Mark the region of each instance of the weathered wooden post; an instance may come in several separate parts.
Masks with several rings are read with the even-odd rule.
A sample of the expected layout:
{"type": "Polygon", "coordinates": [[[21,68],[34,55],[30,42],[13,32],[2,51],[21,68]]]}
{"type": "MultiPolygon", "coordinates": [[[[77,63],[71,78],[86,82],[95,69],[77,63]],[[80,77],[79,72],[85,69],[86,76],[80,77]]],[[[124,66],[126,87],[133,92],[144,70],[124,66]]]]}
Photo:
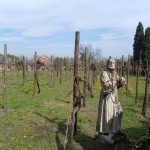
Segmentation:
{"type": "Polygon", "coordinates": [[[53,77],[53,57],[51,56],[50,69],[50,86],[52,89],[53,77]]]}
{"type": "Polygon", "coordinates": [[[120,57],[119,62],[119,75],[121,78],[122,74],[122,59],[120,57]]]}
{"type": "Polygon", "coordinates": [[[138,92],[138,88],[139,74],[139,66],[137,62],[135,64],[136,68],[135,66],[136,72],[136,90],[135,101],[135,105],[137,105],[138,92]]]}
{"type": "Polygon", "coordinates": [[[56,68],[57,78],[59,75],[59,59],[57,60],[56,58],[56,68]]]}
{"type": "MultiPolygon", "coordinates": [[[[79,51],[79,44],[80,32],[76,32],[75,42],[75,46],[74,59],[74,76],[73,91],[73,106],[75,110],[76,106],[77,102],[78,104],[77,100],[78,102],[79,93],[78,95],[78,90],[79,84],[78,86],[79,82],[79,77],[78,79],[79,71],[78,59],[79,51]]],[[[72,137],[76,134],[77,128],[77,113],[79,110],[72,115],[73,124],[72,137]]]]}
{"type": "Polygon", "coordinates": [[[60,71],[59,69],[60,73],[60,85],[62,82],[62,61],[60,57],[59,60],[59,67],[60,71]]]}
{"type": "Polygon", "coordinates": [[[146,72],[145,88],[145,94],[143,104],[142,113],[145,117],[146,110],[146,106],[148,98],[148,95],[149,91],[148,93],[149,86],[149,82],[150,78],[149,80],[150,70],[148,61],[147,59],[146,69],[145,73],[146,72]]]}
{"type": "Polygon", "coordinates": [[[52,87],[54,87],[56,78],[56,72],[54,68],[54,64],[53,66],[53,80],[52,87]]]}
{"type": "Polygon", "coordinates": [[[26,57],[25,62],[25,67],[26,79],[27,77],[29,72],[28,71],[28,59],[26,57]]]}
{"type": "Polygon", "coordinates": [[[120,60],[116,59],[116,71],[118,75],[119,73],[119,61],[120,60]]]}
{"type": "Polygon", "coordinates": [[[53,69],[53,78],[52,87],[54,87],[56,79],[57,74],[56,76],[57,72],[57,64],[56,59],[53,59],[53,65],[52,63],[53,69]]]}
{"type": "Polygon", "coordinates": [[[91,51],[89,57],[89,61],[88,74],[88,81],[90,84],[90,71],[91,59],[91,51]]]}
{"type": "Polygon", "coordinates": [[[95,76],[95,82],[97,82],[97,77],[99,74],[99,66],[98,59],[96,59],[95,62],[95,69],[96,67],[95,76]]]}
{"type": "Polygon", "coordinates": [[[16,84],[16,79],[17,73],[16,60],[14,57],[14,63],[13,61],[14,67],[14,84],[16,84]]]}
{"type": "Polygon", "coordinates": [[[25,60],[24,55],[22,61],[23,73],[23,87],[26,79],[26,70],[25,66],[26,68],[25,64],[25,60]]]}
{"type": "Polygon", "coordinates": [[[34,61],[34,83],[33,96],[35,96],[36,91],[37,77],[37,52],[35,52],[34,61]]]}
{"type": "Polygon", "coordinates": [[[127,68],[127,73],[126,71],[127,75],[126,73],[127,79],[127,83],[126,81],[127,86],[126,91],[126,95],[128,95],[128,88],[129,76],[130,63],[130,55],[128,55],[127,68]]]}
{"type": "Polygon", "coordinates": [[[78,86],[79,80],[78,74],[79,74],[78,58],[79,52],[79,42],[80,32],[76,32],[75,39],[75,43],[74,58],[74,71],[73,80],[74,78],[73,85],[73,110],[71,114],[71,118],[70,127],[68,131],[67,136],[68,140],[65,146],[64,147],[65,150],[70,150],[71,148],[72,139],[75,134],[76,134],[77,128],[77,112],[80,110],[81,102],[79,98],[78,86]]]}
{"type": "Polygon", "coordinates": [[[92,54],[91,61],[90,69],[91,71],[91,88],[93,88],[94,80],[94,71],[92,69],[92,65],[95,63],[93,62],[94,56],[92,54]]]}
{"type": "Polygon", "coordinates": [[[7,46],[8,45],[4,44],[4,50],[3,65],[3,80],[4,78],[3,83],[3,99],[2,110],[3,108],[5,112],[7,109],[7,71],[8,67],[7,60],[7,46]]]}
{"type": "Polygon", "coordinates": [[[139,88],[139,77],[140,71],[140,67],[141,63],[140,65],[141,56],[141,52],[140,50],[140,55],[136,63],[136,90],[135,101],[135,105],[137,105],[138,94],[139,88]]]}
{"type": "MultiPolygon", "coordinates": [[[[84,62],[85,60],[84,65],[84,80],[87,80],[87,69],[88,71],[87,67],[88,63],[87,51],[87,47],[85,47],[85,57],[84,62]]],[[[85,108],[86,104],[86,97],[85,99],[86,93],[86,81],[84,81],[83,92],[83,105],[85,108]]]]}
{"type": "Polygon", "coordinates": [[[94,59],[94,64],[95,70],[92,72],[94,72],[93,75],[93,85],[95,86],[97,76],[96,78],[96,75],[97,71],[96,73],[97,69],[97,66],[95,58],[94,59]]]}
{"type": "Polygon", "coordinates": [[[122,69],[122,77],[124,77],[124,55],[122,55],[121,67],[122,69]]]}
{"type": "Polygon", "coordinates": [[[65,66],[66,78],[66,82],[68,79],[68,64],[69,66],[68,62],[68,58],[66,58],[65,61],[65,66]]]}

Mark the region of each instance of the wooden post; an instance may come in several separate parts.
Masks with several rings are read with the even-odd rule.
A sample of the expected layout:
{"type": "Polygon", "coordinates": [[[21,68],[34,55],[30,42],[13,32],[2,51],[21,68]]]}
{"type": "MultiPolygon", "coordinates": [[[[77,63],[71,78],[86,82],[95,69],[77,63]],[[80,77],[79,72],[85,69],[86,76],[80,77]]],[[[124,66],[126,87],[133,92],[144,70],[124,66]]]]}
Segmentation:
{"type": "MultiPolygon", "coordinates": [[[[85,47],[85,56],[84,69],[84,80],[87,80],[87,69],[88,71],[87,67],[88,63],[87,51],[87,47],[85,47]]],[[[86,105],[86,97],[85,99],[86,93],[86,81],[84,81],[83,94],[83,107],[87,106],[86,105]]]]}
{"type": "Polygon", "coordinates": [[[52,64],[53,58],[51,56],[51,60],[50,71],[50,86],[52,89],[53,77],[53,62],[52,64]]]}
{"type": "Polygon", "coordinates": [[[3,83],[3,99],[2,110],[3,108],[5,112],[7,109],[7,71],[8,67],[7,60],[7,46],[8,45],[4,44],[4,50],[3,65],[3,80],[4,78],[3,83]]]}
{"type": "Polygon", "coordinates": [[[139,79],[139,66],[136,62],[136,90],[135,101],[135,105],[137,105],[138,91],[138,85],[139,81],[138,83],[139,79]]]}
{"type": "Polygon", "coordinates": [[[33,96],[35,96],[36,91],[37,77],[37,52],[35,52],[34,61],[34,83],[33,96]]]}
{"type": "Polygon", "coordinates": [[[68,58],[66,58],[65,68],[66,76],[66,82],[68,79],[68,65],[69,61],[68,63],[68,58]]]}
{"type": "Polygon", "coordinates": [[[140,50],[140,55],[137,62],[136,63],[137,68],[136,66],[137,69],[136,74],[136,90],[135,101],[135,105],[137,105],[138,94],[139,88],[139,79],[140,67],[141,63],[140,65],[141,56],[141,52],[140,50]]]}
{"type": "Polygon", "coordinates": [[[25,62],[25,67],[26,79],[27,77],[29,72],[28,71],[28,59],[26,57],[25,62]]]}
{"type": "Polygon", "coordinates": [[[122,77],[124,77],[124,55],[122,55],[122,60],[121,64],[122,72],[122,77]]]}
{"type": "Polygon", "coordinates": [[[22,65],[23,69],[23,87],[26,79],[26,74],[25,63],[25,59],[23,55],[22,65]]]}
{"type": "Polygon", "coordinates": [[[129,78],[129,74],[130,62],[130,55],[128,55],[127,68],[127,76],[126,74],[127,78],[127,82],[125,83],[127,83],[126,94],[127,96],[128,94],[128,84],[129,80],[128,82],[129,78]]]}
{"type": "Polygon", "coordinates": [[[145,88],[145,94],[143,104],[142,113],[145,117],[146,110],[146,106],[148,98],[148,94],[149,84],[149,74],[150,70],[148,62],[148,61],[147,59],[146,71],[146,75],[145,88]]]}
{"type": "Polygon", "coordinates": [[[94,57],[94,62],[93,63],[95,68],[93,71],[93,84],[95,87],[96,77],[96,70],[95,69],[97,69],[96,65],[96,61],[94,57]]]}
{"type": "Polygon", "coordinates": [[[72,139],[75,134],[76,134],[77,128],[77,113],[80,109],[79,103],[82,103],[78,101],[80,100],[79,99],[78,84],[79,80],[78,76],[79,72],[78,60],[79,50],[79,42],[80,32],[76,32],[75,39],[75,44],[74,59],[74,73],[73,77],[74,81],[73,86],[73,110],[71,116],[70,128],[69,129],[67,135],[68,140],[66,145],[65,146],[65,150],[70,150],[71,148],[72,139]]]}
{"type": "Polygon", "coordinates": [[[14,84],[16,84],[16,80],[17,72],[16,61],[14,57],[14,64],[13,62],[14,66],[14,84]]]}
{"type": "Polygon", "coordinates": [[[62,61],[60,57],[59,60],[59,67],[60,71],[59,69],[60,73],[60,85],[62,82],[62,61]]]}
{"type": "Polygon", "coordinates": [[[53,81],[52,86],[53,88],[55,84],[57,69],[56,71],[56,67],[57,63],[56,65],[56,59],[53,60],[53,66],[52,64],[53,68],[53,81]]]}
{"type": "Polygon", "coordinates": [[[18,65],[19,61],[18,60],[16,65],[17,71],[17,78],[19,75],[19,63],[18,65]]]}
{"type": "Polygon", "coordinates": [[[91,73],[91,83],[90,81],[91,85],[91,88],[93,88],[94,78],[94,73],[92,69],[91,70],[91,65],[93,65],[93,60],[94,56],[92,56],[91,59],[91,63],[90,67],[91,73]]]}
{"type": "Polygon", "coordinates": [[[95,69],[96,67],[95,76],[95,82],[97,82],[97,77],[99,74],[99,67],[98,60],[95,60],[95,69]]]}
{"type": "Polygon", "coordinates": [[[59,60],[56,59],[56,66],[57,78],[59,75],[59,60]]]}
{"type": "Polygon", "coordinates": [[[89,57],[89,62],[88,67],[89,65],[88,70],[88,81],[90,84],[90,71],[91,59],[91,51],[89,57]]]}
{"type": "Polygon", "coordinates": [[[116,69],[118,76],[119,74],[119,59],[116,59],[116,67],[117,65],[116,69]]]}
{"type": "Polygon", "coordinates": [[[56,78],[56,72],[54,68],[54,64],[53,66],[53,80],[52,87],[54,87],[56,78]]]}
{"type": "MultiPolygon", "coordinates": [[[[79,48],[79,44],[80,32],[76,32],[75,42],[75,46],[74,59],[74,77],[73,92],[73,108],[75,105],[77,100],[78,92],[78,85],[77,85],[79,81],[78,82],[79,68],[78,62],[79,48]]],[[[74,115],[75,119],[74,126],[72,134],[72,138],[74,134],[75,136],[77,129],[77,113],[75,113],[75,117],[74,115]]]]}
{"type": "Polygon", "coordinates": [[[122,61],[120,57],[119,64],[119,75],[121,78],[122,74],[122,61]]]}

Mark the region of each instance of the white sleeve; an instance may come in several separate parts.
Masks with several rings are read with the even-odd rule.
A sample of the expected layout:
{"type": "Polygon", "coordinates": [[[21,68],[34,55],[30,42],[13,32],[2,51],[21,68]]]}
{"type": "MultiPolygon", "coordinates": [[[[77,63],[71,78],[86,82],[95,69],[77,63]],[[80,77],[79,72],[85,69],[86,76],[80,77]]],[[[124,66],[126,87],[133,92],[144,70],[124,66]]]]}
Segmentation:
{"type": "Polygon", "coordinates": [[[104,72],[101,74],[101,82],[103,89],[104,93],[109,94],[112,90],[112,82],[111,82],[109,77],[106,71],[102,71],[104,72]]]}

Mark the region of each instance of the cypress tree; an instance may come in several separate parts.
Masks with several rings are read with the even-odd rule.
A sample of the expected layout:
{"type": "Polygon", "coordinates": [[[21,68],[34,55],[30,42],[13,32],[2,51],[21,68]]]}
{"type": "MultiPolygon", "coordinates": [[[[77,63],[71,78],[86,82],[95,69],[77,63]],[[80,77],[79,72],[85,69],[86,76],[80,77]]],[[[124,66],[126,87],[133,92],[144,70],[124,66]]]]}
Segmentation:
{"type": "Polygon", "coordinates": [[[144,30],[143,26],[141,22],[138,23],[140,24],[138,24],[134,38],[133,50],[134,62],[138,62],[137,63],[139,66],[139,62],[142,50],[143,50],[143,42],[144,34],[144,30]]]}
{"type": "Polygon", "coordinates": [[[146,67],[146,65],[147,59],[149,63],[150,61],[150,27],[148,27],[145,31],[145,37],[144,35],[143,45],[142,58],[143,63],[144,67],[145,69],[146,67]]]}
{"type": "Polygon", "coordinates": [[[144,35],[143,26],[141,22],[139,22],[139,25],[137,27],[134,39],[133,50],[134,62],[136,70],[136,90],[135,101],[135,105],[137,105],[138,91],[138,86],[139,88],[138,84],[139,78],[140,69],[141,59],[141,55],[143,48],[143,41],[144,35]]]}

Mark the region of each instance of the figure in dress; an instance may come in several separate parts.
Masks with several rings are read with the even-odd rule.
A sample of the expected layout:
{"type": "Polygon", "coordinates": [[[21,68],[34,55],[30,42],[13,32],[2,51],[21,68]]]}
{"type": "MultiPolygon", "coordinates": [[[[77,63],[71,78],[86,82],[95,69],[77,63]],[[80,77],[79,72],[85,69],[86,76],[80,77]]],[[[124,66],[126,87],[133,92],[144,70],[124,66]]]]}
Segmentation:
{"type": "Polygon", "coordinates": [[[112,142],[114,134],[120,131],[121,127],[122,116],[123,112],[121,105],[119,101],[117,89],[124,85],[125,84],[125,80],[124,77],[119,77],[115,70],[115,60],[110,58],[109,58],[107,62],[107,66],[106,70],[103,71],[101,75],[101,80],[102,90],[101,90],[99,103],[98,110],[98,114],[96,128],[96,132],[95,137],[99,134],[108,141],[112,142]]]}

